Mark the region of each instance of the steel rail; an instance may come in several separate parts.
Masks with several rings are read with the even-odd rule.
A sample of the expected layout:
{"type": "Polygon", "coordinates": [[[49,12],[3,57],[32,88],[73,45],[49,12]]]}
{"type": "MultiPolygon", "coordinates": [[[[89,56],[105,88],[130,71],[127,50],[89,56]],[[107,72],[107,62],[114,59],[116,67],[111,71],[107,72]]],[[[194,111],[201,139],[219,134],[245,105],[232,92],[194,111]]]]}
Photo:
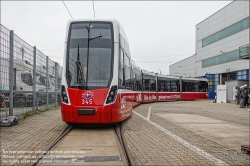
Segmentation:
{"type": "Polygon", "coordinates": [[[129,163],[130,166],[135,166],[135,163],[133,159],[130,151],[127,144],[126,140],[124,136],[124,132],[125,130],[122,125],[121,123],[120,129],[121,127],[120,133],[121,131],[121,135],[122,141],[124,145],[124,146],[127,156],[129,163]]]}
{"type": "Polygon", "coordinates": [[[125,155],[121,157],[124,158],[125,156],[126,161],[124,161],[125,165],[129,164],[127,165],[131,166],[135,166],[135,164],[130,151],[127,145],[124,135],[124,128],[123,128],[121,123],[119,126],[119,124],[115,126],[114,129],[117,136],[120,144],[122,148],[123,152],[124,153],[120,155],[125,155]]]}
{"type": "Polygon", "coordinates": [[[121,141],[121,136],[119,130],[119,125],[115,125],[117,126],[114,126],[114,130],[115,138],[117,142],[118,149],[120,153],[121,157],[122,162],[123,160],[124,166],[128,166],[129,164],[127,159],[125,150],[124,149],[123,145],[121,141]]]}
{"type": "Polygon", "coordinates": [[[56,138],[54,138],[51,142],[41,154],[39,154],[39,156],[29,165],[32,166],[36,166],[43,157],[44,156],[50,151],[48,150],[51,150],[57,143],[63,139],[65,135],[69,133],[73,128],[73,126],[65,125],[67,126],[64,126],[63,130],[58,134],[56,138]]]}

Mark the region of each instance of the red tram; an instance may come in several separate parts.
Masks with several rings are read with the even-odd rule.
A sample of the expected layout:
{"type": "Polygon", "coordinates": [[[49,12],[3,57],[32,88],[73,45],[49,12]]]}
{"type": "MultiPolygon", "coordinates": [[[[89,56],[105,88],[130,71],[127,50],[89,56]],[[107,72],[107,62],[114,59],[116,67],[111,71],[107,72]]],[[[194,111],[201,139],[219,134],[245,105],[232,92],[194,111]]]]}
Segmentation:
{"type": "Polygon", "coordinates": [[[66,33],[63,70],[62,75],[61,100],[61,106],[62,120],[69,124],[86,123],[114,123],[122,121],[129,117],[132,113],[132,108],[140,103],[144,103],[160,101],[179,100],[181,94],[183,100],[204,99],[208,98],[207,83],[207,79],[185,78],[181,78],[173,76],[159,75],[142,70],[132,61],[129,49],[128,41],[125,32],[117,20],[93,20],[72,20],[68,22],[66,33]]]}

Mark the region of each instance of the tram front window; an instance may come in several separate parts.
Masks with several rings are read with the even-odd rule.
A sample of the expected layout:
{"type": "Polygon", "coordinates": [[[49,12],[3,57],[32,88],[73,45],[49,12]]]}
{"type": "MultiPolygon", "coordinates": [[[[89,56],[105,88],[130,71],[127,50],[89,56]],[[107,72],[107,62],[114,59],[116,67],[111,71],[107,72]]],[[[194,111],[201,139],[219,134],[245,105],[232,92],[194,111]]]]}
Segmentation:
{"type": "Polygon", "coordinates": [[[70,29],[68,44],[67,69],[67,79],[69,87],[73,88],[86,89],[90,89],[103,88],[108,87],[111,79],[112,73],[113,45],[112,24],[107,22],[96,23],[96,22],[82,22],[71,24],[70,29]]]}

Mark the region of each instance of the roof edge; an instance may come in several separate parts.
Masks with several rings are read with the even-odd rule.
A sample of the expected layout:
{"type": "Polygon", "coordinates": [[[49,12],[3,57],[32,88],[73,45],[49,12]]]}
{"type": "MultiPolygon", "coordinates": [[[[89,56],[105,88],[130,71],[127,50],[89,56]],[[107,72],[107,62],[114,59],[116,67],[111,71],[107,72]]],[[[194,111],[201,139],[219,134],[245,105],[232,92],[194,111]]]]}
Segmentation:
{"type": "Polygon", "coordinates": [[[192,57],[198,54],[194,54],[194,55],[188,57],[177,62],[170,65],[169,66],[169,67],[180,62],[192,57]]]}
{"type": "Polygon", "coordinates": [[[220,11],[229,5],[236,1],[237,0],[233,0],[233,1],[225,6],[214,13],[209,16],[208,17],[197,24],[194,26],[196,26],[206,20],[220,11]]]}

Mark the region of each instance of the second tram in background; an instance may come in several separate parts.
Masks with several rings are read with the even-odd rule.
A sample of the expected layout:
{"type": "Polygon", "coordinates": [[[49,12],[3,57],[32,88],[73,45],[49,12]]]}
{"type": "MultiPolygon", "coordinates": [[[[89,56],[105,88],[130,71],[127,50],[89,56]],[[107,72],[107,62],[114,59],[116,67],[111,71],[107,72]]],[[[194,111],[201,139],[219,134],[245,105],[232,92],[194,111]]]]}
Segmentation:
{"type": "Polygon", "coordinates": [[[133,106],[143,103],[159,101],[176,100],[180,100],[180,89],[182,89],[182,100],[204,99],[208,98],[207,83],[207,79],[184,78],[180,79],[174,76],[156,75],[147,71],[143,71],[132,61],[129,49],[128,41],[125,32],[117,20],[99,20],[91,19],[89,20],[72,20],[68,22],[66,33],[65,44],[64,62],[63,66],[61,94],[62,99],[61,104],[62,120],[69,124],[86,123],[92,123],[96,124],[121,122],[131,115],[133,106]]]}

